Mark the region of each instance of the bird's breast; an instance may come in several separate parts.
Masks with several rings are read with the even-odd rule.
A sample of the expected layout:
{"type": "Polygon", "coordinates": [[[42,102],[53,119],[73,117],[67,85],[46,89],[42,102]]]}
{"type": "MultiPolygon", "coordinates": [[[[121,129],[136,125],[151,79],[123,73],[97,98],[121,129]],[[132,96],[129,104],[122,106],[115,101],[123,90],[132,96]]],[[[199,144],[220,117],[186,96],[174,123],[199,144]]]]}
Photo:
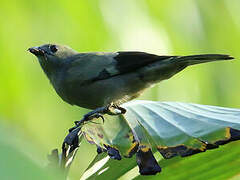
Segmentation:
{"type": "Polygon", "coordinates": [[[72,104],[71,100],[69,98],[69,94],[67,84],[65,84],[65,74],[64,70],[60,70],[56,72],[50,77],[49,76],[50,81],[56,92],[61,98],[61,99],[70,104],[72,104]]]}

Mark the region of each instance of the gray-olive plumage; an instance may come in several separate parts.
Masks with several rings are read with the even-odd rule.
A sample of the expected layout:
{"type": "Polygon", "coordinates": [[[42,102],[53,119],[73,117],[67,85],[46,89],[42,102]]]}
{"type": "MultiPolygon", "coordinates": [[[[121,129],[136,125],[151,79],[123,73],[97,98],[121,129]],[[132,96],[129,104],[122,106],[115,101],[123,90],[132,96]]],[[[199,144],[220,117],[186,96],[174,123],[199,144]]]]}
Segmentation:
{"type": "Polygon", "coordinates": [[[141,52],[105,52],[83,53],[79,53],[66,46],[48,44],[38,47],[29,48],[29,51],[37,56],[41,66],[53,86],[58,94],[62,99],[70,104],[86,108],[93,109],[109,105],[111,103],[118,105],[137,97],[147,88],[148,88],[162,80],[168,79],[188,66],[191,65],[214,61],[221,60],[229,60],[234,58],[230,56],[221,54],[209,54],[186,56],[162,56],[141,52]]]}

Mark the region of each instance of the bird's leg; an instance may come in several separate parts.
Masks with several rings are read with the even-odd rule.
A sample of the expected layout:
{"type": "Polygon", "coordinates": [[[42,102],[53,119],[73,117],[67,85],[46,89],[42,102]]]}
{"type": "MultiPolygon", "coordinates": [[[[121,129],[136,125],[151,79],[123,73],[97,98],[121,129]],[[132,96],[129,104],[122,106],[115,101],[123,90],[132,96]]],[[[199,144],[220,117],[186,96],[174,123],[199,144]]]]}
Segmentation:
{"type": "Polygon", "coordinates": [[[75,121],[75,124],[77,127],[84,123],[84,122],[89,121],[95,118],[102,118],[103,122],[104,122],[103,114],[104,116],[104,114],[115,115],[124,114],[126,111],[127,110],[123,108],[116,105],[112,103],[110,104],[109,105],[105,107],[101,107],[96,109],[92,111],[91,111],[85,115],[84,115],[83,119],[82,119],[79,121],[75,121]]]}

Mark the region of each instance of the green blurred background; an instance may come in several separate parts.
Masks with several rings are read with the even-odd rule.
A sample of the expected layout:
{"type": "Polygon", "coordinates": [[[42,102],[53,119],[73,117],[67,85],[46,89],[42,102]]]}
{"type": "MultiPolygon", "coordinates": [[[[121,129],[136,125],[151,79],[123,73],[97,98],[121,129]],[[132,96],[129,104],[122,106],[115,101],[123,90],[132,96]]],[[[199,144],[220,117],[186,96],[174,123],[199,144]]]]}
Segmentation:
{"type": "MultiPolygon", "coordinates": [[[[240,25],[239,0],[158,0],[98,0],[75,0],[69,1],[59,0],[43,1],[21,0],[1,0],[0,9],[0,123],[4,130],[0,132],[0,143],[4,141],[22,152],[39,166],[47,164],[47,155],[52,149],[60,146],[68,128],[72,126],[74,120],[79,120],[87,110],[69,105],[62,101],[56,94],[41,69],[35,57],[26,51],[29,47],[41,45],[45,43],[56,43],[68,45],[81,52],[96,51],[136,50],[159,54],[182,55],[205,53],[221,53],[230,54],[239,60],[240,25]]],[[[239,93],[240,89],[239,76],[240,63],[236,61],[229,62],[219,62],[195,66],[189,68],[175,76],[171,80],[165,81],[147,91],[140,99],[167,101],[178,101],[240,108],[239,102],[240,98],[239,93]]],[[[84,142],[70,173],[70,177],[78,178],[92,159],[95,152],[95,147],[84,142]]],[[[7,154],[2,153],[0,148],[1,156],[5,156],[7,161],[7,154]]]]}

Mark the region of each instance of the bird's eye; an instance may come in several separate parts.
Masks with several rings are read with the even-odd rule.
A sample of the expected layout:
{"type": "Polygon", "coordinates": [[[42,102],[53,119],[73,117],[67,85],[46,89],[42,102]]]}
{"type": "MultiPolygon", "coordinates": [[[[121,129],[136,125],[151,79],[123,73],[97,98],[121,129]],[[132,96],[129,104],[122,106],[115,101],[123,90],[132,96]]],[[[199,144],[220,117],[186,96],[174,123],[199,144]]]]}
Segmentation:
{"type": "Polygon", "coordinates": [[[56,45],[51,45],[50,48],[51,52],[53,53],[57,52],[58,48],[57,49],[56,45]]]}

